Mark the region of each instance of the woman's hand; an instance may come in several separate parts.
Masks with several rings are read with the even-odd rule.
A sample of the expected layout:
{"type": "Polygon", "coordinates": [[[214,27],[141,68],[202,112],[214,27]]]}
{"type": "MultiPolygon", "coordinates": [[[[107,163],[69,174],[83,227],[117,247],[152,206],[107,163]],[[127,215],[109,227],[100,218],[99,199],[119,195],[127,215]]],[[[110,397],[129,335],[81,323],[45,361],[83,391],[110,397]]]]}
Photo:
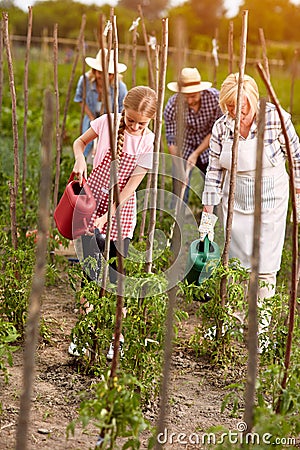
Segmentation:
{"type": "Polygon", "coordinates": [[[203,207],[203,211],[209,213],[209,214],[213,214],[214,206],[212,205],[204,205],[203,207]]]}

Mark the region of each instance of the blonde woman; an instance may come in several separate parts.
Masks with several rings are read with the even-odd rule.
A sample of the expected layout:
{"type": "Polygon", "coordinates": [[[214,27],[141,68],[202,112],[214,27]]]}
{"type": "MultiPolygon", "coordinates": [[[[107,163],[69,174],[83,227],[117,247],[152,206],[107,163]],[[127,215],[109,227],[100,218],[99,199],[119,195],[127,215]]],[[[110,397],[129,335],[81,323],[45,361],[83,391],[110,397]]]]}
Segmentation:
{"type": "MultiPolygon", "coordinates": [[[[261,222],[259,278],[267,284],[259,289],[259,298],[265,298],[272,297],[275,292],[277,272],[280,268],[282,251],[284,242],[289,193],[289,179],[286,169],[286,161],[287,157],[285,141],[279,115],[274,105],[267,102],[265,116],[265,124],[263,156],[262,196],[261,201],[262,211],[261,222]]],[[[253,237],[254,199],[257,137],[257,125],[259,101],[259,92],[255,80],[246,74],[244,79],[238,150],[237,168],[232,231],[230,246],[230,256],[239,259],[244,267],[251,270],[251,260],[253,237]]],[[[214,205],[222,204],[224,224],[226,224],[233,138],[239,74],[230,74],[223,83],[220,92],[220,106],[224,114],[214,125],[210,142],[209,162],[202,199],[204,212],[212,213],[214,205]]],[[[286,111],[282,110],[294,164],[296,187],[296,192],[300,194],[300,149],[299,140],[289,115],[286,111]]]]}

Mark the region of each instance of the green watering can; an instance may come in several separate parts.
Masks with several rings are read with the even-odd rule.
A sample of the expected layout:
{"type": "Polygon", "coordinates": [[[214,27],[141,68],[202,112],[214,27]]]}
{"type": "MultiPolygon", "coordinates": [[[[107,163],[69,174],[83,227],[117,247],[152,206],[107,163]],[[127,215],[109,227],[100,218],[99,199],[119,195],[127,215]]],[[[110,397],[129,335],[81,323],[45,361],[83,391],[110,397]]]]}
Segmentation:
{"type": "Polygon", "coordinates": [[[200,241],[200,239],[193,241],[190,246],[186,268],[186,273],[185,278],[188,282],[190,284],[194,282],[199,285],[206,279],[210,277],[212,271],[219,261],[220,257],[220,251],[219,247],[215,242],[211,242],[207,235],[204,240],[205,241],[200,241]]]}

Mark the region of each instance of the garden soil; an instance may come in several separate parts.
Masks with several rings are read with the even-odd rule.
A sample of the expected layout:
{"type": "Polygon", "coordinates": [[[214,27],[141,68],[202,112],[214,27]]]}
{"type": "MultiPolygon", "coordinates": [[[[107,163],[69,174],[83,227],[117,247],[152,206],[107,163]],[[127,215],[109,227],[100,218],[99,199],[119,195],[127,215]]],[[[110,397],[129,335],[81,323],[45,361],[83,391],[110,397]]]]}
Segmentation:
{"type": "MultiPolygon", "coordinates": [[[[69,423],[77,417],[78,408],[84,392],[88,392],[92,382],[98,381],[89,376],[79,373],[75,358],[67,354],[70,340],[70,333],[77,320],[74,296],[66,281],[62,281],[55,286],[46,287],[42,301],[42,315],[52,334],[49,343],[40,342],[36,353],[34,385],[31,407],[28,450],[83,450],[94,449],[97,438],[97,430],[90,426],[83,432],[80,428],[76,428],[74,436],[66,437],[66,429],[69,423]]],[[[226,386],[243,377],[242,368],[240,373],[232,372],[227,368],[225,376],[224,370],[213,367],[204,359],[197,357],[189,348],[187,343],[198,321],[195,312],[198,305],[189,305],[189,319],[182,324],[179,343],[173,349],[169,390],[169,399],[168,414],[165,433],[160,439],[164,449],[200,449],[205,447],[197,443],[197,439],[202,439],[202,434],[211,427],[219,425],[231,430],[237,430],[242,417],[231,417],[230,410],[221,411],[221,404],[227,392],[226,386]]],[[[5,384],[2,376],[0,380],[0,450],[15,450],[20,396],[22,390],[23,360],[22,347],[14,355],[14,364],[9,370],[9,382],[5,384]]],[[[159,408],[155,403],[144,414],[155,425],[159,408]]],[[[148,436],[141,436],[141,449],[146,449],[148,436]]]]}

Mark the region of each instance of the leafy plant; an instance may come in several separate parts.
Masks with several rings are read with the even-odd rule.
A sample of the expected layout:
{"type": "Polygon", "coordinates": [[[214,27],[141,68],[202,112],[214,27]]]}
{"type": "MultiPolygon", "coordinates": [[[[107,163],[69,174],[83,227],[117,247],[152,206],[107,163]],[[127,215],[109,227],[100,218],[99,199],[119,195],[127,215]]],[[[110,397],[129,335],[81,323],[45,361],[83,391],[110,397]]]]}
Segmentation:
{"type": "Polygon", "coordinates": [[[186,297],[189,302],[194,301],[199,301],[199,306],[197,314],[200,318],[200,324],[196,327],[195,332],[191,337],[190,344],[197,355],[208,354],[214,362],[219,364],[236,363],[241,361],[242,354],[236,344],[242,342],[244,338],[243,335],[244,330],[241,321],[241,316],[244,320],[247,314],[247,304],[245,298],[246,283],[249,277],[248,271],[242,268],[237,260],[232,260],[226,272],[220,263],[212,269],[211,276],[199,285],[189,284],[185,281],[179,285],[181,291],[186,297]],[[223,275],[227,277],[227,299],[225,307],[222,307],[220,296],[220,281],[223,275]]]}
{"type": "Polygon", "coordinates": [[[79,409],[79,416],[77,420],[70,423],[67,430],[68,435],[74,433],[76,422],[80,422],[84,429],[91,421],[99,431],[99,435],[97,448],[109,450],[117,449],[117,438],[125,438],[125,443],[121,446],[124,450],[130,448],[133,450],[140,448],[139,436],[142,431],[151,430],[150,425],[144,419],[140,404],[140,399],[137,392],[140,384],[134,376],[123,373],[111,380],[109,369],[105,374],[101,376],[101,381],[92,387],[91,398],[82,402],[79,409]]]}
{"type": "Polygon", "coordinates": [[[8,365],[11,366],[13,365],[13,360],[12,353],[18,349],[18,346],[12,345],[16,342],[19,337],[16,329],[13,325],[9,323],[4,321],[0,317],[0,370],[2,373],[6,382],[8,382],[9,375],[7,367],[8,365]]]}
{"type": "MultiPolygon", "coordinates": [[[[1,284],[2,288],[0,292],[0,316],[6,318],[9,322],[15,326],[18,331],[22,334],[24,329],[31,283],[33,264],[33,249],[29,247],[20,248],[14,251],[11,247],[5,245],[6,251],[2,256],[2,267],[3,269],[0,273],[1,284]]],[[[4,233],[0,233],[0,239],[3,244],[7,239],[7,235],[4,233]]]]}

